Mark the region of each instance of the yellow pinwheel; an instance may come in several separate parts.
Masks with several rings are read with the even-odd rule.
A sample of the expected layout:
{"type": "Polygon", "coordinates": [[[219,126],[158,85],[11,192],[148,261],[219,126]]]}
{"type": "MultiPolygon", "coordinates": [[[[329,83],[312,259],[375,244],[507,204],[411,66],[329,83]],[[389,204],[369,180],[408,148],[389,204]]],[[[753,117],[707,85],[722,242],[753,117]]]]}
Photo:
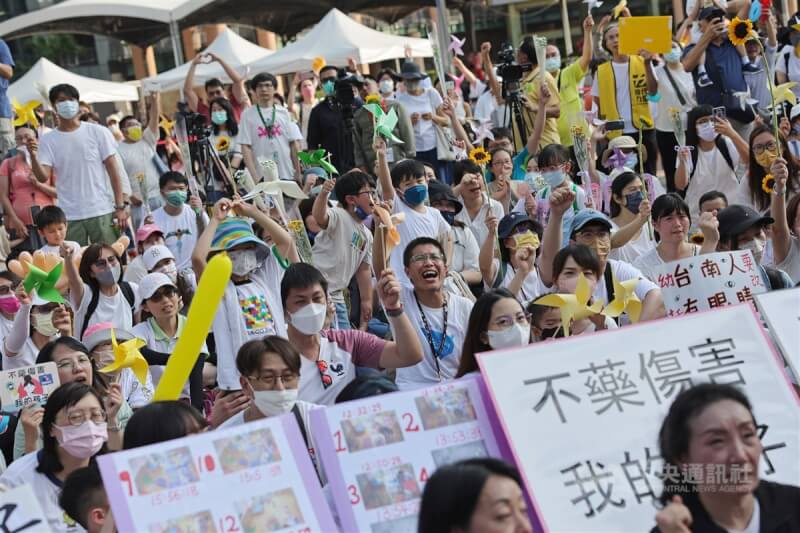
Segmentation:
{"type": "Polygon", "coordinates": [[[159,122],[159,127],[163,129],[168,137],[171,137],[173,130],[175,126],[175,122],[173,119],[172,121],[162,116],[159,122]]]}
{"type": "Polygon", "coordinates": [[[538,299],[535,303],[551,307],[555,307],[560,309],[562,324],[565,336],[569,336],[569,329],[571,321],[578,320],[589,317],[600,312],[602,308],[602,303],[598,302],[588,305],[591,294],[589,284],[582,272],[580,274],[577,282],[575,294],[548,294],[538,299]]]}
{"type": "Polygon", "coordinates": [[[614,290],[614,300],[608,304],[602,312],[606,316],[614,318],[627,313],[633,323],[639,322],[642,308],[642,302],[634,292],[639,282],[638,278],[631,279],[620,283],[612,272],[612,278],[614,290]]]}
{"type": "Polygon", "coordinates": [[[323,57],[318,56],[313,59],[311,69],[317,76],[323,67],[324,68],[327,64],[323,57]]]}
{"type": "Polygon", "coordinates": [[[774,101],[774,107],[785,101],[788,102],[792,105],[796,104],[797,100],[795,93],[791,90],[798,82],[788,82],[772,87],[772,93],[774,101]]]}
{"type": "Polygon", "coordinates": [[[627,0],[620,0],[616,6],[612,9],[613,18],[619,18],[622,12],[627,6],[627,0]]]}
{"type": "Polygon", "coordinates": [[[139,349],[147,344],[144,340],[136,338],[118,344],[113,329],[111,329],[111,338],[114,357],[114,362],[98,371],[105,373],[116,372],[124,368],[131,368],[137,378],[144,387],[149,366],[139,349]]]}
{"type": "Polygon", "coordinates": [[[12,100],[12,105],[15,116],[13,124],[15,128],[26,124],[30,124],[35,128],[39,128],[39,123],[38,118],[35,112],[35,109],[42,105],[40,101],[34,100],[29,101],[22,105],[14,97],[12,100]]]}

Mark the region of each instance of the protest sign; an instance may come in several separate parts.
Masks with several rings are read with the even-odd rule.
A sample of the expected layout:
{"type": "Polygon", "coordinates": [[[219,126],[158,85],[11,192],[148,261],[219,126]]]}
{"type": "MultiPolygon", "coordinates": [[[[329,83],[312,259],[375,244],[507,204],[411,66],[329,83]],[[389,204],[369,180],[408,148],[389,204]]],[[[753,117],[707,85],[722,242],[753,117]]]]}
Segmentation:
{"type": "Polygon", "coordinates": [[[6,491],[0,488],[0,531],[17,533],[30,532],[42,533],[52,531],[44,513],[31,486],[26,484],[6,491]]]}
{"type": "Polygon", "coordinates": [[[800,380],[800,287],[789,290],[773,291],[756,296],[756,302],[758,307],[770,328],[771,333],[778,343],[795,376],[800,380]]]}
{"type": "Polygon", "coordinates": [[[762,279],[760,270],[749,249],[694,256],[664,264],[654,269],[655,281],[661,289],[668,316],[677,316],[722,307],[733,304],[751,301],[754,295],[766,292],[767,288],[762,279]]]}
{"type": "Polygon", "coordinates": [[[19,368],[0,372],[0,408],[7,413],[16,413],[24,407],[32,404],[45,405],[48,397],[60,385],[56,363],[48,362],[32,366],[19,368]]]}
{"type": "Polygon", "coordinates": [[[619,17],[619,52],[628,55],[637,55],[643,49],[655,54],[664,54],[670,51],[672,46],[672,16],[636,16],[632,17],[619,17]]]}
{"type": "Polygon", "coordinates": [[[317,437],[317,447],[328,477],[332,494],[344,531],[369,531],[379,533],[415,531],[420,500],[427,479],[440,466],[473,457],[500,457],[476,378],[466,378],[425,389],[394,393],[341,404],[311,412],[312,426],[317,437]]]}
{"type": "Polygon", "coordinates": [[[764,450],[760,463],[762,479],[799,485],[800,481],[800,401],[792,390],[781,363],[768,341],[753,308],[748,305],[736,305],[698,315],[645,323],[594,334],[479,355],[479,363],[499,417],[535,507],[539,519],[546,531],[607,532],[647,531],[654,526],[655,500],[660,494],[663,462],[659,456],[658,434],[662,420],[675,396],[689,386],[707,381],[740,385],[751,400],[764,450]]]}
{"type": "Polygon", "coordinates": [[[289,414],[278,418],[271,418],[234,427],[102,456],[97,459],[119,531],[147,531],[154,533],[173,531],[284,531],[296,533],[336,530],[294,415],[289,414]]]}

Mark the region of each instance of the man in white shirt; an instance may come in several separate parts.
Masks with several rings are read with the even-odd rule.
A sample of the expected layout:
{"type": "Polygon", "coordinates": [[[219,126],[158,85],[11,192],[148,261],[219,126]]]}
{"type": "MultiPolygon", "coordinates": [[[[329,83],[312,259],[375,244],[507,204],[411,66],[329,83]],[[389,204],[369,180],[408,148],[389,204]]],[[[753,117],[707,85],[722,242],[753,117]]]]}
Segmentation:
{"type": "Polygon", "coordinates": [[[277,87],[277,80],[272,74],[262,73],[254,77],[251,83],[257,104],[244,110],[241,115],[238,139],[246,167],[256,183],[264,176],[258,164],[258,158],[274,161],[278,165],[279,178],[285,180],[299,179],[302,175],[298,158],[298,144],[302,137],[299,128],[292,120],[288,110],[277,103],[274,98],[277,87]]]}
{"type": "Polygon", "coordinates": [[[112,223],[112,218],[116,218],[119,225],[126,225],[128,218],[120,170],[116,163],[116,142],[108,129],[98,125],[80,121],[79,104],[79,94],[76,88],[67,84],[59,84],[49,90],[49,100],[59,116],[58,127],[42,136],[40,143],[30,139],[28,145],[33,173],[40,183],[49,182],[55,171],[58,197],[57,204],[65,212],[69,224],[67,239],[86,245],[92,242],[114,242],[117,238],[112,223]]]}

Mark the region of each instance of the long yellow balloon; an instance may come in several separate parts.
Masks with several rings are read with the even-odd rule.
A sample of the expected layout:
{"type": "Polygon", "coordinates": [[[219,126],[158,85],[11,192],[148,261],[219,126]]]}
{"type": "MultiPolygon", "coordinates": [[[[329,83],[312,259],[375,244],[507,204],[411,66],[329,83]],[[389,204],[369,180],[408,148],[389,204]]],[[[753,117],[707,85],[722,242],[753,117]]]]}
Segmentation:
{"type": "Polygon", "coordinates": [[[215,315],[216,310],[223,296],[225,288],[231,276],[232,264],[227,254],[221,253],[214,256],[209,262],[200,280],[187,317],[187,321],[173,351],[153,397],[153,401],[162,401],[177,400],[196,362],[215,315]]]}

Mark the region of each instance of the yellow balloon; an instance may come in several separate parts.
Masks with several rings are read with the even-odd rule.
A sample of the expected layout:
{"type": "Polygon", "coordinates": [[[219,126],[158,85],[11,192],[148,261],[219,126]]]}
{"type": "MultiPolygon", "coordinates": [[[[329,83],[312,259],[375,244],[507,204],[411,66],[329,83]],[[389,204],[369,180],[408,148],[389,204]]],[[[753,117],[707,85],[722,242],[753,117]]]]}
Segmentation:
{"type": "Polygon", "coordinates": [[[153,397],[153,401],[162,401],[177,400],[198,358],[201,348],[213,321],[217,307],[221,301],[232,271],[232,264],[227,254],[222,253],[214,256],[208,263],[201,277],[187,317],[187,321],[172,353],[153,397]]]}

